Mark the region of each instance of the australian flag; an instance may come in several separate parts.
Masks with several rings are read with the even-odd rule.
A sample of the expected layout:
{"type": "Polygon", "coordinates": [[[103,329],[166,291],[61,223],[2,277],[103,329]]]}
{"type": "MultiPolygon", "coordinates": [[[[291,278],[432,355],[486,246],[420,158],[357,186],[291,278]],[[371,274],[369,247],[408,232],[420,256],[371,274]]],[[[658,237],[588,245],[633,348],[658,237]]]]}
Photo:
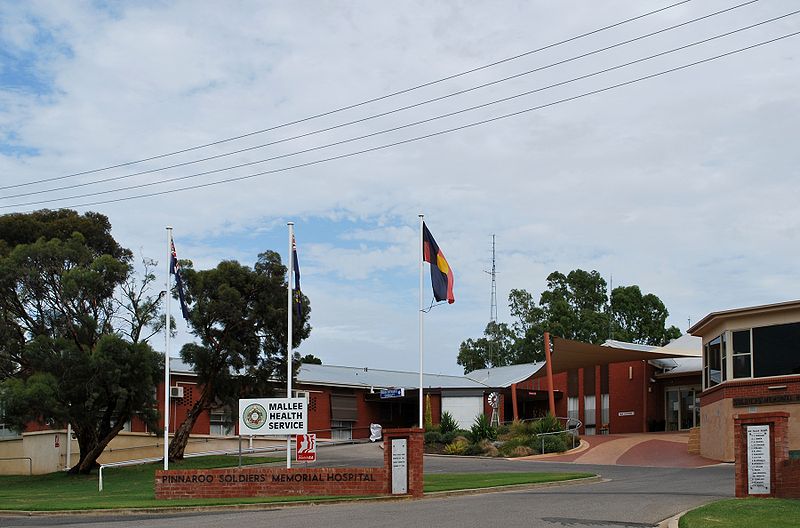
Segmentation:
{"type": "Polygon", "coordinates": [[[185,320],[189,320],[189,312],[185,302],[182,280],[180,272],[180,267],[177,256],[174,241],[170,238],[170,273],[175,276],[175,283],[179,298],[182,314],[185,320]]]}

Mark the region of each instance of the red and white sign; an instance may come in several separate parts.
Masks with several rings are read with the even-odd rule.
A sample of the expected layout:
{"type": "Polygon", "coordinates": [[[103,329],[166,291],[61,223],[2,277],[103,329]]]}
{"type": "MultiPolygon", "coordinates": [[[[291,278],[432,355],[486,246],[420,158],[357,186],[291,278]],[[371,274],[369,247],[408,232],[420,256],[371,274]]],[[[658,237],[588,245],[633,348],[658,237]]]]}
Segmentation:
{"type": "Polygon", "coordinates": [[[296,436],[296,461],[315,462],[316,460],[316,434],[300,434],[296,436]]]}

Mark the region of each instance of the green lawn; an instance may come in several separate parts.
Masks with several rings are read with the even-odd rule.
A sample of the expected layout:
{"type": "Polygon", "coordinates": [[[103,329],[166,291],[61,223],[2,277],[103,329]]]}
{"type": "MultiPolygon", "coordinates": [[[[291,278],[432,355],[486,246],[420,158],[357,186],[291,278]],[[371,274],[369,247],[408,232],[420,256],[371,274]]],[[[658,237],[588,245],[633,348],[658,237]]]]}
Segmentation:
{"type": "Polygon", "coordinates": [[[691,511],[682,517],[679,524],[680,528],[797,528],[800,524],[800,500],[780,499],[766,499],[749,498],[718,501],[691,511]]]}
{"type": "Polygon", "coordinates": [[[458,474],[432,474],[424,476],[424,492],[430,492],[460,490],[514,485],[562,481],[595,476],[590,473],[462,473],[458,474]]]}
{"type": "MultiPolygon", "coordinates": [[[[141,508],[261,503],[311,500],[311,497],[255,497],[228,499],[190,499],[159,501],[154,500],[154,471],[161,468],[160,463],[136,466],[104,469],[104,492],[98,492],[98,474],[74,476],[58,473],[36,476],[0,476],[0,509],[39,511],[119,508],[141,508]]],[[[584,473],[559,474],[525,473],[491,473],[487,474],[438,474],[425,476],[425,492],[431,492],[530,483],[557,481],[592,476],[584,473]]],[[[238,465],[238,457],[211,456],[188,459],[180,463],[171,464],[170,468],[181,469],[232,467],[238,465]]],[[[244,457],[243,464],[259,464],[282,461],[284,458],[258,457],[244,457]]],[[[335,500],[343,497],[313,497],[314,501],[335,500]]]]}

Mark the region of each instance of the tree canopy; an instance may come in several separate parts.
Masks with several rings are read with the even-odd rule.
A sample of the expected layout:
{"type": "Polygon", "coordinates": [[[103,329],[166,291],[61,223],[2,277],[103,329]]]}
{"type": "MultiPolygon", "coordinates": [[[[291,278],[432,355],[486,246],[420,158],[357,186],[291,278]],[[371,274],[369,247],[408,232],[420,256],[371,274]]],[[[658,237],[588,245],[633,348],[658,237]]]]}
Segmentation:
{"type": "MultiPolygon", "coordinates": [[[[286,268],[281,262],[280,255],[272,250],[259,255],[257,263],[251,268],[234,261],[222,261],[214,269],[195,271],[189,261],[182,262],[182,272],[186,302],[190,305],[188,325],[199,342],[184,345],[181,351],[182,360],[193,366],[202,390],[190,409],[184,422],[177,428],[169,449],[169,459],[182,459],[191,430],[201,412],[215,407],[235,409],[237,399],[248,394],[268,396],[274,388],[271,384],[276,381],[282,384],[286,382],[287,346],[286,268]]],[[[293,322],[293,347],[299,345],[310,333],[308,299],[303,296],[301,318],[293,322]]],[[[299,366],[300,354],[294,351],[293,359],[295,367],[299,366]]]]}
{"type": "Polygon", "coordinates": [[[146,274],[140,288],[135,289],[129,251],[119,246],[110,235],[110,225],[104,216],[94,213],[81,216],[71,211],[42,211],[28,215],[7,215],[0,218],[0,247],[0,375],[2,379],[0,394],[8,422],[21,430],[31,421],[71,424],[79,442],[80,458],[72,472],[89,473],[107,443],[136,415],[155,428],[153,387],[158,377],[160,358],[141,337],[144,329],[149,328],[148,334],[159,330],[159,299],[149,297],[149,285],[153,278],[146,274]],[[119,296],[128,291],[128,302],[119,296]]]}
{"type": "Polygon", "coordinates": [[[546,330],[556,336],[599,344],[610,338],[637,343],[660,346],[681,335],[679,329],[673,326],[666,328],[665,324],[669,313],[661,300],[651,292],[643,296],[638,286],[622,286],[613,289],[609,303],[606,282],[598,272],[577,269],[565,274],[556,271],[547,276],[547,289],[541,294],[538,306],[531,294],[523,289],[512,289],[509,295],[509,308],[513,321],[510,327],[505,323],[490,322],[484,331],[484,336],[476,339],[468,339],[461,343],[457,361],[467,372],[478,369],[544,360],[543,335],[546,330]]]}

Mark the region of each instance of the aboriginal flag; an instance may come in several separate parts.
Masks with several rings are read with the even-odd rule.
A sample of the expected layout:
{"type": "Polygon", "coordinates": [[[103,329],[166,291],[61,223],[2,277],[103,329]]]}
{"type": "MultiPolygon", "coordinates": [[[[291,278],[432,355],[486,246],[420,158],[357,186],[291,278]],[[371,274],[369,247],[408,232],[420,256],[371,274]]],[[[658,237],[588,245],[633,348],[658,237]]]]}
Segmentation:
{"type": "Polygon", "coordinates": [[[174,242],[170,237],[170,273],[175,275],[175,283],[179,298],[182,314],[185,320],[189,320],[189,312],[185,302],[182,279],[180,272],[180,267],[177,256],[174,242]]]}
{"type": "Polygon", "coordinates": [[[292,265],[294,274],[293,300],[295,305],[296,314],[298,318],[302,318],[302,294],[300,288],[300,274],[297,251],[297,247],[294,235],[292,235],[292,257],[293,261],[292,265]]]}
{"type": "Polygon", "coordinates": [[[450,304],[454,303],[454,296],[453,292],[454,280],[452,271],[442,252],[427,227],[423,221],[423,234],[422,238],[423,260],[430,263],[431,279],[434,297],[437,302],[446,300],[450,304]]]}

